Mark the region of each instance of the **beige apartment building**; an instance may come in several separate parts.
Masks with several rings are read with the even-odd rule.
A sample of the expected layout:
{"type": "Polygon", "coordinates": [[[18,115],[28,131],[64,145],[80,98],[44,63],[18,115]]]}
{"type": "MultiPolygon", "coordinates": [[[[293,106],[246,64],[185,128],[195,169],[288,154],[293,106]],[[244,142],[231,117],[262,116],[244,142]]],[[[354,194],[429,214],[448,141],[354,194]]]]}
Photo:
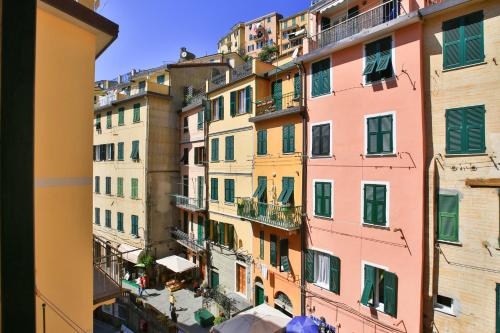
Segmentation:
{"type": "Polygon", "coordinates": [[[291,56],[295,53],[298,56],[303,54],[303,39],[307,36],[309,17],[308,10],[305,10],[285,18],[279,19],[279,28],[278,43],[280,56],[291,56]],[[298,49],[298,51],[294,50],[298,49]]]}
{"type": "Polygon", "coordinates": [[[424,297],[424,331],[445,333],[480,332],[500,332],[500,247],[499,243],[500,153],[500,75],[498,55],[500,51],[500,2],[492,1],[446,1],[421,10],[424,23],[424,72],[426,77],[425,106],[427,122],[428,199],[427,264],[428,269],[424,277],[428,289],[424,297]]]}
{"type": "Polygon", "coordinates": [[[227,35],[221,38],[218,43],[218,53],[223,54],[235,52],[241,55],[245,54],[245,25],[241,22],[235,24],[227,35]]]}

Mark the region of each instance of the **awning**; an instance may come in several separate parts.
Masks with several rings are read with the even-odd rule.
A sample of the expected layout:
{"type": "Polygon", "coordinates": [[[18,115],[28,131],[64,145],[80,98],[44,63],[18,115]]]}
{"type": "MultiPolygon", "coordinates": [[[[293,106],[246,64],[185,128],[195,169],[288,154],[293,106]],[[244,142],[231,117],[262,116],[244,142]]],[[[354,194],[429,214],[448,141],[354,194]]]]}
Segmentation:
{"type": "Polygon", "coordinates": [[[193,268],[197,266],[194,263],[183,258],[175,255],[174,255],[167,257],[157,260],[156,263],[166,267],[176,273],[184,272],[193,268]]]}
{"type": "Polygon", "coordinates": [[[267,332],[271,333],[281,331],[288,323],[292,319],[280,311],[264,303],[255,307],[240,313],[234,317],[220,324],[213,327],[213,331],[216,333],[232,333],[236,332],[241,333],[254,333],[267,332]]]}
{"type": "Polygon", "coordinates": [[[295,32],[291,33],[288,35],[289,39],[298,37],[302,35],[303,33],[304,35],[305,29],[300,29],[302,30],[299,30],[295,32]]]}
{"type": "Polygon", "coordinates": [[[142,251],[142,250],[131,246],[126,244],[121,244],[118,246],[118,250],[123,253],[122,258],[126,260],[135,264],[137,264],[139,255],[142,251]]]}
{"type": "Polygon", "coordinates": [[[330,3],[330,4],[320,9],[320,13],[322,13],[333,7],[334,7],[344,2],[344,0],[337,0],[330,3]]]}

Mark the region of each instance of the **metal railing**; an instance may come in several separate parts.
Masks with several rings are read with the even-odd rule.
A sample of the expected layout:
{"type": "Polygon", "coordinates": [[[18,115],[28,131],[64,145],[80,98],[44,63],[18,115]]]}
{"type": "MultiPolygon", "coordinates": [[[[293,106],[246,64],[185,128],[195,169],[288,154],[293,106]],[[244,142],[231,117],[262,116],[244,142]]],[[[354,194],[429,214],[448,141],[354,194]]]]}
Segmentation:
{"type": "Polygon", "coordinates": [[[121,292],[122,284],[123,272],[122,268],[123,264],[122,254],[119,250],[112,246],[104,240],[94,235],[93,238],[93,254],[94,276],[94,302],[102,301],[116,297],[117,293],[121,292]]]}
{"type": "Polygon", "coordinates": [[[233,305],[233,300],[229,297],[220,291],[218,287],[213,289],[207,289],[203,294],[202,306],[206,309],[209,305],[209,301],[212,300],[224,309],[224,313],[225,313],[227,317],[231,317],[232,314],[238,312],[238,308],[233,305]]]}
{"type": "Polygon", "coordinates": [[[205,249],[205,240],[203,239],[196,239],[192,237],[176,227],[172,227],[171,230],[172,237],[178,241],[181,244],[197,252],[206,250],[205,249]]]}
{"type": "Polygon", "coordinates": [[[265,224],[271,226],[287,230],[292,230],[299,229],[301,224],[301,216],[302,206],[281,206],[258,202],[252,198],[239,198],[237,204],[237,212],[239,216],[247,219],[265,224]]]}
{"type": "Polygon", "coordinates": [[[358,15],[355,16],[324,30],[317,34],[308,38],[309,42],[309,51],[324,47],[330,44],[335,43],[352,36],[360,32],[365,29],[369,29],[397,18],[399,15],[407,13],[399,0],[393,0],[389,2],[386,2],[358,15]]]}
{"type": "Polygon", "coordinates": [[[176,206],[179,207],[189,210],[195,211],[204,210],[205,208],[205,202],[204,198],[190,198],[185,196],[179,195],[174,195],[174,196],[176,200],[176,206]]]}
{"type": "Polygon", "coordinates": [[[218,88],[226,84],[226,73],[222,73],[212,77],[209,81],[209,90],[213,90],[218,88]]]}
{"type": "Polygon", "coordinates": [[[206,97],[206,95],[204,91],[193,96],[187,97],[185,101],[185,105],[187,106],[189,105],[193,105],[201,103],[206,97]]]}
{"type": "Polygon", "coordinates": [[[233,82],[248,76],[252,74],[253,65],[251,61],[250,61],[238,66],[231,70],[231,77],[230,81],[233,82]]]}
{"type": "Polygon", "coordinates": [[[289,109],[295,107],[299,107],[302,105],[301,100],[300,93],[291,92],[286,94],[280,95],[270,96],[260,100],[256,101],[256,114],[257,116],[278,111],[289,109]]]}
{"type": "Polygon", "coordinates": [[[106,96],[99,97],[94,104],[94,108],[104,107],[110,105],[114,102],[118,100],[145,93],[146,91],[149,92],[158,93],[164,95],[170,95],[170,86],[156,83],[157,82],[146,81],[146,86],[141,88],[137,87],[131,88],[130,90],[124,89],[120,89],[110,90],[106,96]]]}

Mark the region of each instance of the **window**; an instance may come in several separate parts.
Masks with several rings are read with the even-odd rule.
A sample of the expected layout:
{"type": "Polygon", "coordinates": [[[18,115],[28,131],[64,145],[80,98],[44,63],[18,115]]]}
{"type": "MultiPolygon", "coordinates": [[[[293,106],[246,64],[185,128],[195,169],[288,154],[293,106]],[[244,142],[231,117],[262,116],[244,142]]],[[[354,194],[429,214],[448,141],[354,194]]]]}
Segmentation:
{"type": "Polygon", "coordinates": [[[259,251],[259,258],[263,260],[264,258],[264,250],[265,242],[264,235],[265,235],[263,230],[262,230],[260,231],[259,232],[259,240],[260,244],[259,251]]]}
{"type": "Polygon", "coordinates": [[[195,147],[194,150],[194,164],[197,165],[203,165],[203,164],[205,160],[205,147],[195,147]]]}
{"type": "Polygon", "coordinates": [[[138,179],[136,178],[132,178],[131,181],[131,198],[134,199],[138,199],[138,179]]]}
{"type": "Polygon", "coordinates": [[[374,307],[394,317],[397,315],[397,293],[398,279],[395,273],[392,273],[381,268],[375,267],[365,264],[364,267],[364,277],[363,290],[361,299],[361,303],[366,306],[374,307]]]}
{"type": "Polygon", "coordinates": [[[123,161],[124,159],[124,143],[122,142],[120,142],[117,144],[118,148],[118,155],[117,157],[118,161],[123,161]]]}
{"type": "Polygon", "coordinates": [[[271,17],[267,17],[267,22],[270,23],[271,21],[271,17]]]}
{"type": "Polygon", "coordinates": [[[258,130],[257,135],[257,155],[266,155],[267,153],[267,130],[263,129],[265,130],[258,130]]]}
{"type": "Polygon", "coordinates": [[[332,202],[333,204],[332,195],[332,181],[313,181],[314,187],[314,215],[323,217],[332,218],[332,202]]]}
{"type": "Polygon", "coordinates": [[[479,11],[444,22],[442,26],[443,32],[443,65],[444,69],[449,69],[484,62],[484,56],[483,17],[483,12],[479,11]]]}
{"type": "Polygon", "coordinates": [[[278,198],[278,202],[280,202],[285,205],[286,204],[288,204],[293,205],[294,201],[294,178],[292,177],[283,177],[282,180],[282,191],[278,198]]]}
{"type": "Polygon", "coordinates": [[[279,247],[280,257],[280,271],[283,272],[289,272],[291,271],[289,259],[288,246],[288,240],[287,238],[284,238],[280,239],[279,247]]]}
{"type": "Polygon", "coordinates": [[[251,86],[248,86],[243,89],[236,91],[232,91],[230,94],[230,114],[233,118],[237,114],[243,114],[251,112],[251,100],[252,90],[251,86]]]}
{"type": "Polygon", "coordinates": [[[95,221],[95,224],[100,225],[100,209],[101,208],[95,207],[94,217],[95,221]]]}
{"type": "Polygon", "coordinates": [[[123,177],[118,177],[117,180],[117,195],[118,197],[122,197],[124,196],[123,187],[123,177]]]}
{"type": "Polygon", "coordinates": [[[459,221],[458,217],[459,207],[459,199],[458,194],[439,194],[438,201],[438,240],[457,242],[459,241],[458,223],[459,221]]]}
{"type": "Polygon", "coordinates": [[[215,138],[211,140],[211,149],[212,147],[211,154],[211,161],[214,162],[218,162],[219,160],[219,139],[217,138],[215,138]]]}
{"type": "Polygon", "coordinates": [[[387,37],[365,45],[365,67],[363,73],[365,76],[365,82],[369,83],[393,77],[392,50],[392,37],[387,37]]]}
{"type": "Polygon", "coordinates": [[[158,75],[157,78],[157,80],[156,80],[158,84],[162,84],[163,85],[165,81],[165,75],[158,75]]]}
{"type": "Polygon", "coordinates": [[[131,215],[131,234],[135,236],[138,236],[138,216],[134,215],[131,215]]]}
{"type": "MultiPolygon", "coordinates": [[[[261,203],[267,203],[267,177],[263,176],[258,176],[258,185],[256,190],[253,195],[253,197],[257,198],[258,202],[261,203]]],[[[267,215],[263,212],[265,212],[266,206],[264,205],[259,205],[259,215],[263,209],[262,214],[263,215],[267,215]]]]}
{"type": "Polygon", "coordinates": [[[97,131],[100,131],[101,129],[101,114],[97,114],[95,117],[95,126],[97,131]]]}
{"type": "Polygon", "coordinates": [[[476,154],[485,152],[485,109],[483,105],[474,106],[450,109],[446,110],[446,154],[476,154]]]}
{"type": "Polygon", "coordinates": [[[132,140],[132,145],[131,154],[130,156],[133,161],[138,161],[139,159],[139,142],[138,140],[134,140],[133,142],[132,140]]]}
{"type": "Polygon", "coordinates": [[[183,188],[183,196],[188,197],[189,195],[189,177],[186,175],[184,175],[183,178],[183,184],[182,182],[183,188]]]}
{"type": "Polygon", "coordinates": [[[107,195],[111,195],[111,177],[106,177],[105,180],[105,192],[107,195]]]}
{"type": "Polygon", "coordinates": [[[122,107],[118,109],[118,124],[119,126],[123,126],[124,124],[124,108],[122,107]]]}
{"type": "Polygon", "coordinates": [[[383,226],[387,226],[387,218],[386,214],[387,206],[386,202],[387,198],[387,185],[371,184],[364,184],[363,190],[364,194],[363,222],[369,224],[383,226]]]}
{"type": "Polygon", "coordinates": [[[305,14],[301,14],[301,21],[304,21],[305,19],[305,14]]]}
{"type": "Polygon", "coordinates": [[[453,315],[455,314],[454,307],[454,302],[453,298],[437,294],[434,306],[434,309],[440,312],[442,312],[453,315]]]}
{"type": "Polygon", "coordinates": [[[381,116],[369,117],[366,120],[367,138],[367,142],[366,146],[368,155],[373,154],[385,154],[394,153],[393,121],[393,115],[385,115],[381,116]]]}
{"type": "Polygon", "coordinates": [[[217,201],[218,199],[218,179],[216,178],[211,178],[211,200],[217,201]]]}
{"type": "Polygon", "coordinates": [[[117,212],[117,230],[122,232],[124,231],[123,224],[123,213],[121,212],[117,212]]]}
{"type": "Polygon", "coordinates": [[[197,128],[198,130],[202,130],[204,126],[204,118],[203,111],[199,111],[197,114],[197,128]]]}
{"type": "Polygon", "coordinates": [[[297,72],[294,76],[294,99],[299,98],[300,98],[301,94],[301,85],[300,74],[298,73],[297,72]]]}
{"type": "Polygon", "coordinates": [[[327,157],[331,156],[330,141],[331,123],[327,123],[325,124],[312,125],[312,153],[311,151],[313,157],[327,157]]]}
{"type": "Polygon", "coordinates": [[[188,133],[189,131],[188,118],[187,116],[183,118],[183,131],[184,133],[188,133]]]}
{"type": "Polygon", "coordinates": [[[312,283],[320,287],[331,291],[338,294],[340,293],[340,273],[341,265],[340,258],[318,251],[309,249],[305,251],[305,278],[307,282],[312,283]]]}
{"type": "Polygon", "coordinates": [[[330,85],[330,59],[329,58],[313,63],[311,71],[312,71],[312,97],[315,97],[327,94],[331,92],[330,85]]]}
{"type": "Polygon", "coordinates": [[[133,105],[133,123],[140,122],[140,109],[141,105],[138,103],[133,105]]]}
{"type": "Polygon", "coordinates": [[[282,145],[283,153],[293,153],[295,150],[295,128],[294,124],[290,124],[288,125],[284,125],[282,128],[283,143],[282,145]]]}
{"type": "Polygon", "coordinates": [[[292,26],[296,25],[296,18],[294,18],[296,17],[292,18],[292,23],[291,21],[292,26]]]}
{"type": "Polygon", "coordinates": [[[270,264],[275,267],[277,266],[277,236],[272,234],[270,236],[270,264]]]}
{"type": "Polygon", "coordinates": [[[226,179],[224,180],[225,196],[225,202],[228,203],[234,203],[235,189],[234,180],[232,179],[226,179]]]}
{"type": "Polygon", "coordinates": [[[212,105],[212,119],[215,120],[223,120],[224,118],[224,98],[223,96],[219,96],[219,97],[211,101],[212,105]]]}
{"type": "Polygon", "coordinates": [[[111,211],[109,210],[105,210],[105,226],[109,228],[111,228],[111,211]]]}
{"type": "Polygon", "coordinates": [[[95,190],[95,193],[100,193],[100,176],[95,176],[95,182],[94,186],[95,190]]]}
{"type": "Polygon", "coordinates": [[[189,163],[189,148],[184,148],[183,150],[183,154],[182,161],[184,165],[188,165],[189,163]]]}
{"type": "Polygon", "coordinates": [[[145,92],[146,82],[144,81],[140,81],[138,84],[139,93],[143,93],[145,92]]]}
{"type": "Polygon", "coordinates": [[[112,128],[112,112],[110,111],[106,113],[106,127],[109,128],[107,129],[112,128]]]}
{"type": "Polygon", "coordinates": [[[107,144],[106,147],[106,160],[110,161],[114,160],[114,144],[107,144]]]}
{"type": "Polygon", "coordinates": [[[234,159],[234,136],[227,136],[225,139],[225,160],[228,161],[233,161],[234,159]]]}

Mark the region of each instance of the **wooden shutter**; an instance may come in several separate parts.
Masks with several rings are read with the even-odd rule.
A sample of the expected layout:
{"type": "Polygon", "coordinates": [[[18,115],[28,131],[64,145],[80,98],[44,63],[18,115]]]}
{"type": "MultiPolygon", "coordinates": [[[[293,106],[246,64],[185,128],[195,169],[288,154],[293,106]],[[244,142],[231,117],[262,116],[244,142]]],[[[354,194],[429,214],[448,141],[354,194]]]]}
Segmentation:
{"type": "Polygon", "coordinates": [[[367,75],[372,74],[375,70],[377,64],[378,56],[378,47],[377,42],[373,42],[365,45],[365,67],[363,73],[363,75],[367,75]]]}
{"type": "Polygon", "coordinates": [[[398,279],[396,275],[392,272],[384,271],[384,312],[394,317],[398,316],[397,315],[397,299],[398,279]]]}
{"type": "Polygon", "coordinates": [[[466,141],[466,153],[485,153],[485,130],[484,126],[485,122],[484,115],[484,105],[480,106],[475,106],[469,107],[464,109],[465,120],[466,120],[464,125],[465,129],[466,141]]]}
{"type": "Polygon", "coordinates": [[[312,87],[311,94],[313,97],[321,95],[320,94],[320,63],[317,62],[312,64],[312,87]]]}
{"type": "Polygon", "coordinates": [[[483,62],[484,60],[484,56],[483,25],[483,11],[479,11],[468,15],[464,17],[463,22],[463,28],[464,60],[464,65],[468,65],[483,62]]]}
{"type": "Polygon", "coordinates": [[[218,200],[218,179],[216,178],[212,178],[212,189],[211,187],[212,195],[212,199],[214,200],[218,200]]]}
{"type": "Polygon", "coordinates": [[[289,261],[288,240],[287,238],[282,238],[284,239],[280,239],[280,245],[279,249],[280,253],[280,263],[283,267],[283,271],[286,272],[290,272],[291,270],[289,261]]]}
{"type": "Polygon", "coordinates": [[[496,312],[495,316],[496,320],[496,328],[495,332],[498,333],[500,333],[500,285],[498,282],[496,285],[496,312]]]}
{"type": "Polygon", "coordinates": [[[308,282],[313,283],[314,281],[314,252],[316,251],[310,250],[306,250],[305,253],[305,280],[308,282]]]}
{"type": "Polygon", "coordinates": [[[375,287],[375,277],[376,269],[373,267],[365,264],[364,269],[364,286],[361,299],[361,303],[366,306],[368,306],[370,300],[373,296],[373,292],[375,287]]]}
{"type": "Polygon", "coordinates": [[[118,125],[124,125],[124,108],[119,108],[118,113],[118,125]]]}
{"type": "Polygon", "coordinates": [[[230,249],[234,250],[234,225],[230,224],[228,224],[228,245],[230,249]]]}
{"type": "Polygon", "coordinates": [[[201,111],[197,113],[197,127],[199,130],[203,129],[203,121],[204,123],[203,116],[203,112],[201,111]]]}
{"type": "Polygon", "coordinates": [[[219,120],[223,120],[224,118],[224,98],[223,96],[219,96],[218,100],[219,108],[219,120]]]}
{"type": "Polygon", "coordinates": [[[295,126],[296,125],[292,124],[290,125],[289,126],[289,152],[294,152],[295,150],[295,126]]]}
{"type": "Polygon", "coordinates": [[[117,180],[117,196],[123,196],[123,179],[122,177],[118,177],[117,180]]]}
{"type": "Polygon", "coordinates": [[[446,111],[446,154],[459,154],[464,153],[465,149],[464,130],[463,126],[464,114],[464,110],[460,108],[455,109],[450,109],[446,111]]]}
{"type": "Polygon", "coordinates": [[[317,125],[312,127],[312,155],[320,155],[320,149],[321,133],[321,129],[319,125],[317,125]]]}
{"type": "Polygon", "coordinates": [[[373,212],[374,190],[373,185],[365,184],[363,189],[364,195],[364,202],[363,219],[365,223],[373,223],[373,212]]]}
{"type": "Polygon", "coordinates": [[[323,191],[323,198],[319,199],[322,201],[323,213],[324,217],[331,217],[332,211],[331,213],[331,208],[332,192],[331,183],[322,183],[323,191]]]}
{"type": "Polygon", "coordinates": [[[340,292],[340,260],[338,257],[330,255],[330,277],[329,290],[337,294],[341,293],[340,292]]]}
{"type": "Polygon", "coordinates": [[[323,202],[322,197],[323,199],[323,188],[322,183],[316,181],[315,186],[315,196],[314,200],[315,208],[315,215],[321,216],[324,215],[324,211],[323,202]]]}
{"type": "Polygon", "coordinates": [[[213,139],[212,138],[211,145],[211,160],[214,161],[218,161],[219,159],[218,147],[219,139],[217,138],[213,139]]]}
{"type": "Polygon", "coordinates": [[[247,86],[245,89],[245,103],[246,113],[250,113],[252,109],[251,106],[252,96],[252,91],[251,86],[247,86]]]}
{"type": "Polygon", "coordinates": [[[133,122],[139,122],[140,120],[140,106],[142,106],[138,103],[139,104],[134,104],[133,109],[134,107],[133,116],[133,122]]]}
{"type": "Polygon", "coordinates": [[[209,240],[210,238],[210,222],[206,217],[204,223],[205,224],[204,229],[205,234],[204,237],[205,235],[205,240],[209,240]]]}
{"type": "Polygon", "coordinates": [[[386,186],[382,185],[378,185],[374,186],[374,196],[375,204],[373,208],[374,208],[374,213],[375,215],[373,223],[377,224],[378,225],[386,225],[386,193],[387,189],[386,186]]]}
{"type": "Polygon", "coordinates": [[[211,119],[211,101],[206,99],[204,107],[205,117],[205,119],[208,123],[211,119]]]}
{"type": "Polygon", "coordinates": [[[283,153],[288,153],[289,151],[289,127],[288,125],[284,125],[282,128],[282,149],[283,153]]]}
{"type": "Polygon", "coordinates": [[[326,156],[330,154],[330,124],[322,124],[324,125],[320,125],[320,138],[321,136],[320,143],[320,151],[319,155],[326,156]]]}
{"type": "Polygon", "coordinates": [[[225,223],[221,222],[220,221],[218,225],[219,231],[219,243],[222,245],[226,245],[225,238],[225,223]]]}
{"type": "Polygon", "coordinates": [[[393,150],[393,140],[394,142],[393,133],[393,118],[391,114],[387,116],[383,116],[379,118],[379,124],[378,147],[378,153],[391,153],[393,150]]]}
{"type": "Polygon", "coordinates": [[[440,194],[438,204],[438,239],[441,240],[457,242],[458,240],[458,210],[459,202],[458,195],[450,195],[440,194]]]}
{"type": "Polygon", "coordinates": [[[234,136],[228,136],[230,137],[226,137],[226,160],[234,160],[234,136]]]}
{"type": "Polygon", "coordinates": [[[265,237],[264,231],[261,230],[259,233],[259,240],[260,244],[259,255],[260,259],[264,259],[264,249],[265,241],[264,237],[265,237]]]}
{"type": "Polygon", "coordinates": [[[298,73],[297,72],[294,76],[294,98],[299,98],[301,94],[301,85],[300,74],[298,73]]]}
{"type": "Polygon", "coordinates": [[[232,91],[230,94],[230,113],[231,117],[234,117],[236,114],[236,99],[237,93],[236,91],[232,91]]]}
{"type": "Polygon", "coordinates": [[[460,18],[444,22],[442,27],[443,33],[443,65],[444,69],[447,69],[459,66],[461,65],[462,44],[461,41],[461,23],[462,19],[460,18]]]}
{"type": "Polygon", "coordinates": [[[122,161],[124,158],[124,144],[123,142],[119,142],[118,145],[118,160],[122,161]]]}
{"type": "Polygon", "coordinates": [[[270,262],[272,266],[276,267],[277,265],[277,239],[276,235],[272,235],[271,233],[270,238],[270,262]]]}
{"type": "Polygon", "coordinates": [[[370,154],[374,154],[378,153],[378,128],[379,118],[377,117],[367,118],[367,153],[370,154]]]}
{"type": "Polygon", "coordinates": [[[321,94],[328,94],[330,91],[330,59],[326,59],[322,61],[321,80],[321,94]]]}

